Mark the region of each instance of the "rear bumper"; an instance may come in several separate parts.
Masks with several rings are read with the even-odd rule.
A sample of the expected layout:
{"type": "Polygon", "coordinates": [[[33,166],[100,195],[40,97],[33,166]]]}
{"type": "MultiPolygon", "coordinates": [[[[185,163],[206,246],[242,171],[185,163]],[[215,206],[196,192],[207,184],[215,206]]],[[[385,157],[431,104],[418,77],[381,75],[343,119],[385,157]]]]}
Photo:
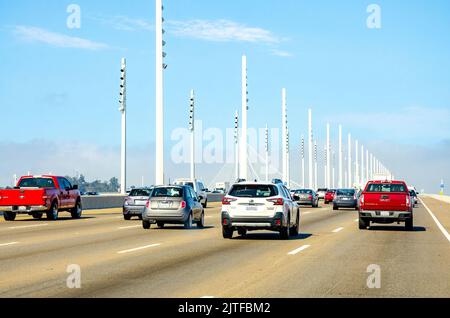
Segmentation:
{"type": "Polygon", "coordinates": [[[333,204],[338,207],[349,208],[356,208],[357,206],[357,200],[352,200],[348,201],[334,201],[333,204]]]}
{"type": "Polygon", "coordinates": [[[142,214],[144,221],[148,221],[152,224],[160,223],[177,224],[184,224],[188,220],[189,214],[188,210],[169,211],[149,210],[145,210],[142,214]]]}
{"type": "Polygon", "coordinates": [[[35,212],[44,212],[48,210],[48,207],[44,206],[27,206],[23,207],[15,206],[0,206],[0,212],[13,212],[19,214],[27,214],[35,212]]]}
{"type": "Polygon", "coordinates": [[[123,214],[126,215],[142,215],[145,210],[145,206],[124,206],[123,209],[123,214]]]}
{"type": "Polygon", "coordinates": [[[366,220],[369,220],[376,223],[384,223],[403,222],[412,218],[414,213],[407,211],[369,211],[361,210],[359,213],[359,217],[366,220]]]}
{"type": "Polygon", "coordinates": [[[314,200],[300,200],[295,202],[298,204],[301,205],[312,205],[314,204],[314,200]]]}
{"type": "Polygon", "coordinates": [[[278,212],[272,217],[232,217],[226,212],[222,212],[222,216],[221,218],[222,222],[222,226],[230,228],[244,228],[252,230],[256,230],[263,229],[267,230],[278,231],[284,226],[286,226],[286,221],[284,217],[283,213],[278,212]]]}

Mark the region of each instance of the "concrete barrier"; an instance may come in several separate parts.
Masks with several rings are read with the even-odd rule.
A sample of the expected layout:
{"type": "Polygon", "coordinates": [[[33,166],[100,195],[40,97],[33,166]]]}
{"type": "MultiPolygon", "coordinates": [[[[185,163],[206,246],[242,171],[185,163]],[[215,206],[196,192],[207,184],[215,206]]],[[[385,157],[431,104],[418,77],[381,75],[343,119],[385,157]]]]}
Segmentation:
{"type": "Polygon", "coordinates": [[[125,196],[119,195],[100,195],[98,196],[82,196],[82,205],[84,210],[103,209],[115,208],[119,208],[123,206],[123,204],[125,196]]]}

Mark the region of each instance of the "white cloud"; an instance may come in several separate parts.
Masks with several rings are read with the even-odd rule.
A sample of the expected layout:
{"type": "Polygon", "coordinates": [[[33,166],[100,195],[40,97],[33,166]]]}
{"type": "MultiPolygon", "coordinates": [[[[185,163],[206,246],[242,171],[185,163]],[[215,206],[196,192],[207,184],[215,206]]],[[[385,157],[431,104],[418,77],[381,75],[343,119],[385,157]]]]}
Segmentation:
{"type": "Polygon", "coordinates": [[[271,31],[256,27],[250,27],[244,24],[228,20],[198,20],[178,21],[167,21],[168,31],[177,36],[194,38],[204,40],[218,42],[230,42],[234,41],[241,42],[259,43],[266,44],[278,44],[284,40],[271,32],[271,31]]]}
{"type": "Polygon", "coordinates": [[[150,31],[154,30],[154,25],[149,21],[142,19],[136,18],[132,18],[125,16],[119,15],[121,16],[91,16],[90,18],[95,21],[99,22],[102,24],[112,26],[114,29],[122,31],[150,31]]]}
{"type": "Polygon", "coordinates": [[[294,55],[289,52],[277,49],[274,49],[271,51],[272,55],[280,57],[294,57],[292,56],[294,55]]]}
{"type": "Polygon", "coordinates": [[[63,34],[52,32],[41,28],[30,26],[17,26],[13,29],[16,36],[25,41],[44,43],[52,46],[64,48],[74,48],[90,50],[96,50],[105,49],[109,47],[109,46],[103,43],[96,42],[89,40],[81,38],[68,36],[63,34]]]}

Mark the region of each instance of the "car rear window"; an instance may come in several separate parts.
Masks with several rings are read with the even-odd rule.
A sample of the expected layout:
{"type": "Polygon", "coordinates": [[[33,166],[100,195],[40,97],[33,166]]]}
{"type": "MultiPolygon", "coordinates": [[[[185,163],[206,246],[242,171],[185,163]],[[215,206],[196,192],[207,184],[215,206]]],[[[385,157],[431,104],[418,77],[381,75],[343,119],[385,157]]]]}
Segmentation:
{"type": "Polygon", "coordinates": [[[24,188],[51,188],[51,189],[55,188],[55,185],[53,179],[49,178],[26,178],[21,180],[18,186],[24,188]]]}
{"type": "Polygon", "coordinates": [[[322,188],[317,190],[319,191],[317,192],[324,192],[328,191],[328,189],[322,188]]]}
{"type": "Polygon", "coordinates": [[[366,190],[366,192],[371,192],[390,193],[397,193],[408,192],[404,184],[393,184],[387,183],[385,184],[369,184],[366,190]]]}
{"type": "Polygon", "coordinates": [[[131,197],[149,197],[150,195],[151,190],[145,189],[135,189],[131,191],[129,195],[131,197]]]}
{"type": "Polygon", "coordinates": [[[246,198],[260,198],[273,197],[278,195],[278,191],[276,186],[272,185],[243,185],[239,184],[233,186],[229,194],[230,196],[246,198]]]}
{"type": "Polygon", "coordinates": [[[154,189],[151,195],[151,197],[156,198],[160,197],[161,198],[169,197],[172,198],[182,198],[183,196],[183,188],[173,187],[169,187],[165,188],[158,188],[154,189]]]}
{"type": "Polygon", "coordinates": [[[344,189],[340,190],[337,190],[336,195],[339,196],[354,196],[356,192],[355,190],[351,189],[344,189]]]}
{"type": "Polygon", "coordinates": [[[311,194],[313,193],[312,190],[298,190],[294,193],[297,194],[311,194]]]}

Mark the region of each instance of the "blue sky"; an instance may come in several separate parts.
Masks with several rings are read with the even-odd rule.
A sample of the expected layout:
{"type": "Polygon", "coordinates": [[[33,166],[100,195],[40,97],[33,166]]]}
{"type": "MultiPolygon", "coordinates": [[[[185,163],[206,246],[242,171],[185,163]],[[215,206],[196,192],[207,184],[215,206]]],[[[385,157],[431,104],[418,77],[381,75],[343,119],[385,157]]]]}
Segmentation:
{"type": "MultiPolygon", "coordinates": [[[[255,127],[279,127],[281,123],[280,105],[282,86],[287,88],[293,147],[299,142],[300,135],[306,133],[307,108],[314,108],[315,134],[323,142],[325,123],[331,122],[336,137],[336,124],[343,123],[345,132],[350,132],[364,143],[372,146],[373,152],[384,152],[386,143],[422,150],[435,158],[431,151],[448,149],[450,133],[450,3],[446,1],[303,1],[248,0],[244,1],[168,0],[164,2],[167,23],[166,96],[166,133],[168,137],[173,129],[186,126],[189,90],[194,87],[197,97],[197,118],[204,120],[206,126],[222,129],[233,126],[234,110],[240,107],[240,70],[241,54],[247,54],[249,61],[250,117],[249,125],[255,127]],[[379,30],[368,29],[366,7],[373,2],[381,6],[383,27],[379,30]]],[[[3,74],[0,78],[0,91],[2,98],[2,121],[1,128],[3,151],[7,151],[6,145],[23,145],[38,140],[60,144],[70,142],[118,149],[120,142],[120,115],[118,111],[118,94],[120,58],[126,56],[128,63],[128,100],[129,146],[144,152],[154,141],[154,1],[111,1],[0,0],[0,53],[3,74]],[[66,7],[74,2],[81,7],[81,29],[68,29],[66,7]],[[82,39],[76,47],[61,47],[74,38],[82,39]]],[[[397,161],[405,154],[386,154],[383,159],[387,165],[402,167],[397,161]]],[[[416,180],[429,188],[446,175],[442,174],[416,180]]],[[[5,181],[14,170],[4,164],[0,169],[0,180],[5,181]]],[[[441,158],[444,168],[449,159],[441,158]]]]}

